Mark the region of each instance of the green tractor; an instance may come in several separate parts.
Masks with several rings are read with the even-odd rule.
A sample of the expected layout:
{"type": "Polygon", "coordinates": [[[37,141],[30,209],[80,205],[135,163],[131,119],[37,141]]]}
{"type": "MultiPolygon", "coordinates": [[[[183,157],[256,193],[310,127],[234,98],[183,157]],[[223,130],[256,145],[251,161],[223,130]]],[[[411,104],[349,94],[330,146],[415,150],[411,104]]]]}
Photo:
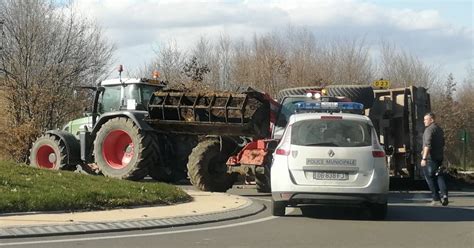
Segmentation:
{"type": "Polygon", "coordinates": [[[30,151],[30,165],[36,167],[56,170],[63,169],[73,170],[79,165],[85,168],[95,168],[107,177],[139,180],[149,174],[155,178],[164,181],[169,181],[171,172],[159,164],[164,164],[164,160],[161,156],[162,149],[171,149],[165,146],[159,146],[158,135],[143,119],[148,115],[147,106],[148,102],[154,92],[161,91],[165,84],[159,80],[129,78],[105,80],[96,87],[83,87],[96,91],[91,111],[85,117],[74,120],[66,124],[62,130],[49,130],[34,142],[30,151]]]}
{"type": "Polygon", "coordinates": [[[95,90],[95,95],[91,112],[85,117],[67,123],[62,130],[49,130],[34,142],[30,152],[30,164],[35,167],[58,170],[63,169],[73,170],[79,167],[89,173],[98,172],[106,176],[123,179],[139,180],[149,175],[156,180],[166,182],[174,182],[189,178],[192,184],[201,190],[212,191],[224,191],[231,187],[236,177],[236,173],[246,174],[249,168],[260,167],[269,162],[267,152],[261,152],[258,140],[269,137],[271,115],[270,104],[273,100],[268,94],[249,88],[244,88],[237,92],[178,89],[168,89],[161,81],[146,79],[115,79],[101,82],[98,87],[85,87],[95,90]],[[255,159],[255,150],[259,155],[259,159],[255,159]]]}

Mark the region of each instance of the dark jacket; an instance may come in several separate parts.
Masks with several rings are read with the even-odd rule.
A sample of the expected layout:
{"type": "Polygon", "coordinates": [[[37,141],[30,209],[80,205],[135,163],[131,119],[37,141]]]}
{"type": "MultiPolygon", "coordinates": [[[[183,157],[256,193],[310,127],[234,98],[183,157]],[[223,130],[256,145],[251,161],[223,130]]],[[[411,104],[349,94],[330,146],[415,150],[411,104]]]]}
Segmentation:
{"type": "Polygon", "coordinates": [[[428,158],[434,160],[438,161],[442,161],[443,159],[443,151],[445,143],[444,136],[444,132],[441,127],[434,123],[433,123],[427,127],[426,128],[423,134],[423,148],[427,147],[430,149],[428,158]]]}

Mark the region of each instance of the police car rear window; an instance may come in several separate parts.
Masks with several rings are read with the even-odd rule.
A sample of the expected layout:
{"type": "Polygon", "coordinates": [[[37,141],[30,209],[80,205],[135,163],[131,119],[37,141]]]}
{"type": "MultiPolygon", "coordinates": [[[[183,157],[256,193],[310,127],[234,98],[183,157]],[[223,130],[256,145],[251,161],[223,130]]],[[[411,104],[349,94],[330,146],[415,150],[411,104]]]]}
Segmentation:
{"type": "Polygon", "coordinates": [[[340,119],[328,119],[324,120],[318,119],[314,119],[310,120],[305,120],[297,122],[292,125],[291,136],[291,144],[303,146],[321,146],[344,147],[356,147],[371,146],[372,144],[371,133],[372,127],[366,123],[361,121],[340,119]]]}

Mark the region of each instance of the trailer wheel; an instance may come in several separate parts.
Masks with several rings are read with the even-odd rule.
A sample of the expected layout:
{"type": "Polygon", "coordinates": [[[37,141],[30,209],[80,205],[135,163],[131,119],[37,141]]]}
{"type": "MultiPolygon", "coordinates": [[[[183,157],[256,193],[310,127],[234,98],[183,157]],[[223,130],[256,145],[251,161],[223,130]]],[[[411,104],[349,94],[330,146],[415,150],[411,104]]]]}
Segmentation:
{"type": "Polygon", "coordinates": [[[268,163],[268,161],[264,163],[264,173],[255,173],[255,177],[256,185],[257,192],[264,193],[270,193],[271,191],[270,171],[269,161],[268,163]]]}
{"type": "Polygon", "coordinates": [[[225,164],[228,158],[235,149],[235,145],[230,141],[222,140],[222,148],[220,140],[215,139],[207,139],[200,142],[191,152],[187,166],[188,170],[188,175],[192,184],[198,189],[203,191],[224,192],[231,188],[234,182],[234,178],[232,174],[227,173],[227,165],[225,164]]]}
{"type": "Polygon", "coordinates": [[[49,134],[45,134],[38,138],[33,144],[30,150],[30,154],[29,158],[31,166],[38,168],[49,169],[54,170],[65,169],[70,167],[67,163],[68,160],[66,148],[65,144],[57,137],[53,135],[49,134]]]}
{"type": "Polygon", "coordinates": [[[100,129],[97,134],[94,143],[94,153],[96,162],[101,171],[105,176],[115,178],[137,180],[143,179],[148,173],[148,167],[152,164],[159,162],[159,152],[154,141],[153,136],[141,130],[129,118],[113,118],[105,123],[100,129]]]}
{"type": "Polygon", "coordinates": [[[372,87],[368,86],[354,85],[330,85],[325,88],[328,90],[328,95],[333,96],[342,96],[350,98],[352,101],[362,103],[365,108],[371,108],[374,102],[374,93],[372,87]]]}

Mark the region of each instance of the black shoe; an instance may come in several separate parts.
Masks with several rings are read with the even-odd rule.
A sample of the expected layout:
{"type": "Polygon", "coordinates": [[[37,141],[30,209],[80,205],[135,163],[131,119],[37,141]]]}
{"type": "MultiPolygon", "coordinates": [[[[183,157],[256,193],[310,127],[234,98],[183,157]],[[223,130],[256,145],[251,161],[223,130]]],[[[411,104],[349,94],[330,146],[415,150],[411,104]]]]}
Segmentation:
{"type": "Polygon", "coordinates": [[[443,196],[443,199],[442,197],[441,202],[443,206],[447,206],[449,203],[448,197],[447,196],[443,196]]]}

